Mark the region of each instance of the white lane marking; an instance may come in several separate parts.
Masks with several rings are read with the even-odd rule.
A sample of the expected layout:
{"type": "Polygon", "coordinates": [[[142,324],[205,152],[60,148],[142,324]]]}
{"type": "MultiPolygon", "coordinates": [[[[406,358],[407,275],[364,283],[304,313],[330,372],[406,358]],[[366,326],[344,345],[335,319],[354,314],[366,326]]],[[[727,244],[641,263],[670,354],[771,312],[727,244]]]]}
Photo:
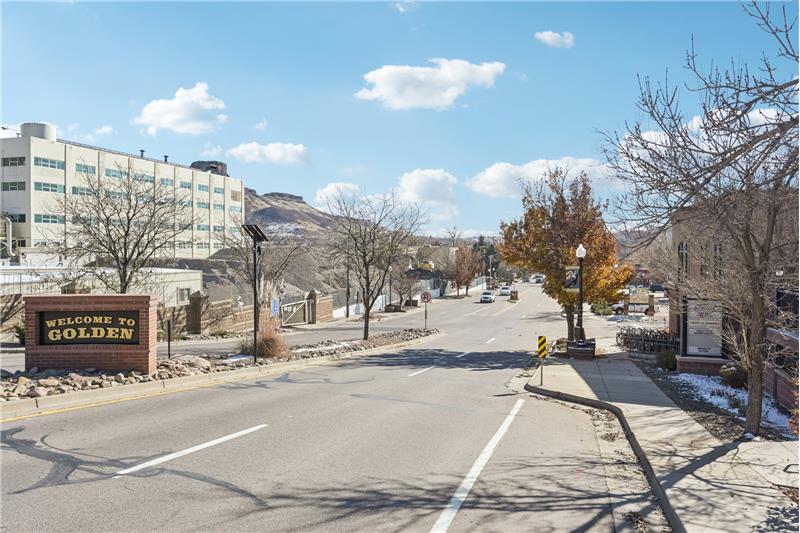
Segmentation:
{"type": "Polygon", "coordinates": [[[465,352],[461,354],[457,356],[455,357],[457,358],[461,358],[472,353],[473,352],[465,352]]]}
{"type": "Polygon", "coordinates": [[[469,313],[463,316],[470,316],[475,314],[484,310],[484,309],[482,306],[481,308],[469,313]]]}
{"type": "Polygon", "coordinates": [[[267,427],[267,424],[261,424],[247,429],[200,444],[187,449],[169,454],[146,462],[136,466],[121,470],[112,477],[116,478],[178,458],[216,445],[259,430],[267,427]]]}
{"type": "Polygon", "coordinates": [[[408,375],[407,377],[412,377],[427,371],[437,367],[433,366],[432,366],[421,370],[417,371],[408,375]]]}
{"type": "Polygon", "coordinates": [[[486,341],[486,344],[488,344],[494,341],[496,339],[493,337],[486,341]]]}
{"type": "Polygon", "coordinates": [[[495,449],[506,432],[524,403],[524,399],[518,399],[512,409],[474,463],[464,479],[440,515],[437,521],[431,529],[429,533],[445,533],[448,529],[460,508],[466,499],[474,484],[491,457],[495,449]]]}

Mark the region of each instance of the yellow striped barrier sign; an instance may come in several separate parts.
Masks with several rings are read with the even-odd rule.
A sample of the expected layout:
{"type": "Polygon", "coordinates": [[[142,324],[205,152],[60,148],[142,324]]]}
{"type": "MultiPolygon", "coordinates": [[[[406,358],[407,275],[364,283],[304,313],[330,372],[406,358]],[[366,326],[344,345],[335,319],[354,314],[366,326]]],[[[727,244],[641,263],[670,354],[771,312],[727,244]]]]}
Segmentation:
{"type": "Polygon", "coordinates": [[[548,354],[547,351],[547,343],[546,336],[538,336],[538,356],[542,359],[546,358],[548,354]]]}

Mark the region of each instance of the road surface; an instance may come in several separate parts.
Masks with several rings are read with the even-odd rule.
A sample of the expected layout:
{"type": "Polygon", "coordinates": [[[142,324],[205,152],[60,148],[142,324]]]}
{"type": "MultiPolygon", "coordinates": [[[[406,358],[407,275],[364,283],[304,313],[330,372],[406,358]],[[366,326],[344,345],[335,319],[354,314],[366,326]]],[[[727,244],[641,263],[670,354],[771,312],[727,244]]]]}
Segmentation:
{"type": "Polygon", "coordinates": [[[557,307],[534,286],[524,285],[519,303],[475,304],[475,299],[438,301],[430,306],[431,324],[446,334],[408,349],[316,366],[308,369],[205,388],[7,422],[2,426],[2,527],[8,531],[455,531],[613,531],[608,490],[592,420],[582,411],[512,391],[505,385],[529,359],[537,334],[554,337],[565,329],[557,307]]]}

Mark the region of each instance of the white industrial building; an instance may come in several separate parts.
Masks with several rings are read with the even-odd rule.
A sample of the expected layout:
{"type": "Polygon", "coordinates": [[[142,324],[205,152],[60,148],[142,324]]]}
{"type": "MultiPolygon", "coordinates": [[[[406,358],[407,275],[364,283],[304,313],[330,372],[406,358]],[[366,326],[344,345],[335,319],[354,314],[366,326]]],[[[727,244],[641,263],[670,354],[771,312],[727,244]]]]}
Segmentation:
{"type": "MultiPolygon", "coordinates": [[[[44,123],[23,123],[17,137],[0,139],[0,155],[2,162],[0,173],[0,235],[10,240],[15,263],[31,266],[53,264],[51,249],[53,231],[57,226],[70,223],[63,215],[53,211],[56,195],[76,195],[82,192],[82,177],[89,173],[114,179],[121,172],[133,173],[137,178],[173,188],[191,200],[195,222],[175,244],[169,254],[177,258],[206,258],[223,247],[222,238],[226,232],[239,231],[238,221],[244,218],[244,186],[241,180],[229,177],[224,163],[203,161],[188,166],[169,162],[166,156],[162,160],[145,157],[143,151],[137,155],[86,145],[57,138],[55,126],[44,123]]],[[[8,257],[4,242],[0,247],[0,257],[8,257]]]]}

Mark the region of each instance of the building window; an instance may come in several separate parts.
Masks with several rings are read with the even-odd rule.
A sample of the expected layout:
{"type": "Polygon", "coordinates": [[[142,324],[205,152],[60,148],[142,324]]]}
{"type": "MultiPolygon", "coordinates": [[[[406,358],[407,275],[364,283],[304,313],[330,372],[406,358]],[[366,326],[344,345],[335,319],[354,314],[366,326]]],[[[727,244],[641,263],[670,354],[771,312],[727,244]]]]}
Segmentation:
{"type": "Polygon", "coordinates": [[[78,163],[76,163],[76,172],[84,174],[93,175],[96,173],[96,168],[95,166],[78,163]]]}
{"type": "Polygon", "coordinates": [[[45,158],[35,157],[34,160],[34,164],[41,167],[48,168],[63,170],[65,169],[65,165],[64,161],[45,158]]]}
{"type": "Polygon", "coordinates": [[[47,192],[64,193],[64,185],[44,182],[35,182],[35,190],[38,191],[47,192]]]}
{"type": "Polygon", "coordinates": [[[177,288],[177,301],[178,305],[185,305],[189,303],[190,296],[191,290],[190,288],[177,288]]]}
{"type": "Polygon", "coordinates": [[[26,239],[12,239],[12,248],[14,249],[22,247],[23,248],[27,246],[27,242],[26,239]]]}
{"type": "Polygon", "coordinates": [[[209,192],[209,186],[204,184],[198,184],[197,187],[198,191],[205,192],[209,192]]]}
{"type": "Polygon", "coordinates": [[[224,188],[222,187],[216,187],[216,185],[213,189],[214,193],[217,194],[224,194],[224,188]]]}
{"type": "Polygon", "coordinates": [[[224,211],[224,204],[216,203],[214,203],[212,207],[216,210],[224,211]]]}
{"type": "Polygon", "coordinates": [[[199,231],[209,231],[209,225],[203,224],[197,224],[196,228],[198,232],[199,231]]]}
{"type": "Polygon", "coordinates": [[[723,261],[723,250],[722,243],[718,242],[714,244],[713,261],[714,275],[714,279],[721,279],[722,275],[723,261]]]}
{"type": "Polygon", "coordinates": [[[678,277],[679,281],[684,281],[688,275],[689,263],[689,259],[688,244],[684,242],[680,242],[678,245],[678,250],[679,266],[678,277]]]}
{"type": "Polygon", "coordinates": [[[181,200],[177,203],[181,206],[184,207],[192,207],[193,203],[191,200],[181,200]]]}
{"type": "Polygon", "coordinates": [[[200,249],[209,249],[209,247],[210,247],[208,242],[199,242],[201,243],[197,243],[197,248],[200,249]]]}
{"type": "Polygon", "coordinates": [[[123,199],[128,197],[127,193],[126,193],[122,191],[115,191],[111,190],[113,191],[108,191],[108,197],[116,199],[123,199]]]}
{"type": "Polygon", "coordinates": [[[161,185],[164,186],[170,187],[174,187],[174,180],[169,178],[161,178],[160,181],[161,185]]]}
{"type": "Polygon", "coordinates": [[[88,188],[84,187],[73,186],[72,189],[72,194],[75,195],[91,195],[92,191],[88,188]]]}
{"type": "Polygon", "coordinates": [[[231,206],[230,208],[230,212],[235,213],[241,213],[242,211],[242,210],[241,206],[231,206]]]}
{"type": "Polygon", "coordinates": [[[10,219],[12,222],[17,223],[25,223],[26,221],[26,214],[23,213],[17,214],[6,213],[4,216],[10,219]]]}
{"type": "Polygon", "coordinates": [[[196,205],[198,209],[208,209],[210,208],[210,204],[208,202],[204,202],[198,201],[196,205]]]}
{"type": "Polygon", "coordinates": [[[60,215],[40,214],[35,214],[35,223],[54,224],[64,224],[64,216],[60,215]]]}
{"type": "Polygon", "coordinates": [[[191,242],[189,241],[178,241],[176,245],[176,248],[181,249],[186,249],[191,248],[191,242]]]}
{"type": "Polygon", "coordinates": [[[224,232],[224,225],[214,225],[213,228],[213,232],[224,232]]]}
{"type": "Polygon", "coordinates": [[[238,231],[238,226],[232,225],[230,226],[229,227],[229,232],[234,233],[238,231]]]}
{"type": "Polygon", "coordinates": [[[105,176],[118,179],[126,179],[129,174],[125,171],[117,169],[105,169],[105,176]]]}
{"type": "Polygon", "coordinates": [[[214,245],[214,249],[221,249],[224,247],[224,243],[220,242],[215,242],[214,245]]]}
{"type": "Polygon", "coordinates": [[[187,189],[191,189],[192,187],[191,182],[183,181],[181,181],[180,184],[180,188],[187,189]]]}
{"type": "Polygon", "coordinates": [[[20,156],[16,157],[6,157],[2,158],[2,166],[7,167],[24,166],[26,159],[24,156],[20,156]]]}
{"type": "Polygon", "coordinates": [[[135,173],[133,178],[137,181],[141,181],[150,183],[154,183],[155,181],[155,177],[151,175],[139,173],[135,173]]]}
{"type": "Polygon", "coordinates": [[[25,185],[26,185],[24,181],[17,182],[2,182],[2,191],[23,191],[26,189],[25,185]]]}
{"type": "Polygon", "coordinates": [[[236,191],[232,190],[231,193],[231,199],[232,201],[241,202],[242,198],[242,194],[241,191],[236,191]]]}

